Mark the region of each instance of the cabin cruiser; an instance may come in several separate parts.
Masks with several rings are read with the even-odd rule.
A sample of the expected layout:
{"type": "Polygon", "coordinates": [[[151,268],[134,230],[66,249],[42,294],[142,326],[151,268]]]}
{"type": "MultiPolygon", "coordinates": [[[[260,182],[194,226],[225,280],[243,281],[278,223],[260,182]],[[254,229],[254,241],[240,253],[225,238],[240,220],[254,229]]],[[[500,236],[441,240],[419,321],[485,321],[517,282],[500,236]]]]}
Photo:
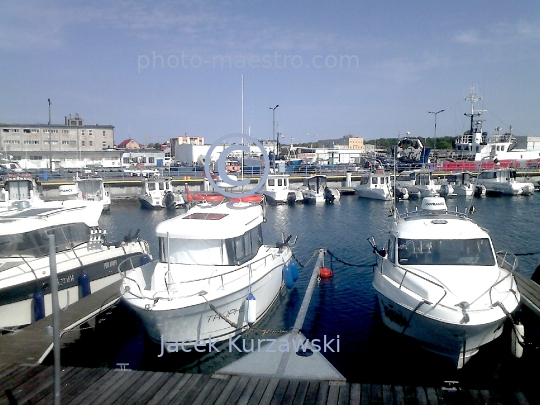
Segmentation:
{"type": "Polygon", "coordinates": [[[402,171],[395,179],[395,188],[406,188],[410,197],[420,197],[420,198],[432,196],[437,196],[440,190],[441,186],[433,177],[433,173],[431,170],[421,169],[417,169],[411,170],[402,171]]]}
{"type": "Polygon", "coordinates": [[[517,180],[515,169],[507,168],[499,168],[495,169],[483,170],[478,176],[476,180],[476,184],[485,186],[486,190],[486,194],[497,195],[531,195],[535,192],[534,184],[530,182],[522,182],[517,180]]]}
{"type": "Polygon", "coordinates": [[[314,175],[314,176],[304,179],[304,181],[301,189],[303,197],[305,203],[316,203],[325,202],[332,203],[340,200],[340,193],[338,189],[332,188],[327,187],[327,177],[324,175],[314,175]]]}
{"type": "Polygon", "coordinates": [[[391,200],[392,198],[390,175],[381,171],[382,172],[371,172],[366,175],[364,173],[362,176],[359,184],[353,188],[360,197],[381,200],[391,200]]]}
{"type": "Polygon", "coordinates": [[[467,171],[464,172],[452,173],[448,175],[446,180],[441,186],[439,193],[442,197],[447,197],[452,195],[459,196],[473,196],[475,189],[475,185],[472,181],[472,173],[467,171]]]}
{"type": "Polygon", "coordinates": [[[298,188],[294,189],[290,187],[289,176],[288,174],[269,174],[260,193],[264,195],[269,203],[278,204],[286,204],[284,203],[292,204],[303,201],[303,194],[298,188]]]}
{"type": "Polygon", "coordinates": [[[81,200],[96,201],[101,202],[103,206],[103,211],[110,211],[111,201],[110,192],[105,188],[103,178],[96,175],[80,175],[77,172],[75,179],[77,190],[77,199],[81,200]]]}
{"type": "MultiPolygon", "coordinates": [[[[151,339],[156,342],[174,342],[192,345],[198,340],[220,341],[237,334],[264,317],[277,297],[282,286],[296,272],[297,278],[297,265],[292,259],[292,252],[287,240],[275,245],[264,245],[262,237],[262,225],[265,221],[263,207],[258,203],[228,201],[222,197],[220,202],[216,197],[213,204],[206,202],[195,205],[186,213],[160,223],[155,230],[159,241],[160,259],[122,273],[121,295],[123,300],[141,319],[151,339]]],[[[166,344],[166,351],[175,350],[166,344]]]]}
{"type": "Polygon", "coordinates": [[[47,202],[38,207],[28,206],[0,213],[0,328],[4,329],[20,327],[38,320],[52,313],[50,279],[49,235],[55,235],[56,258],[60,307],[64,307],[120,279],[117,268],[121,262],[129,258],[136,266],[142,260],[148,260],[150,252],[147,242],[130,236],[119,242],[110,243],[105,240],[105,231],[99,228],[98,221],[102,211],[102,203],[89,201],[68,200],[47,202]]]}
{"type": "Polygon", "coordinates": [[[45,201],[41,198],[37,182],[31,174],[7,174],[4,180],[4,187],[0,191],[0,211],[5,211],[22,204],[26,206],[35,206],[40,205],[45,201]]]}
{"type": "Polygon", "coordinates": [[[517,265],[517,257],[507,253],[495,252],[492,241],[487,232],[468,217],[468,213],[448,212],[444,197],[427,197],[422,200],[421,210],[401,214],[393,208],[393,224],[389,232],[389,240],[384,248],[378,249],[372,236],[371,243],[379,260],[374,274],[373,285],[377,293],[383,322],[390,329],[418,340],[425,348],[451,359],[459,369],[485,344],[501,336],[505,319],[519,307],[520,298],[513,272],[517,265]]]}
{"type": "Polygon", "coordinates": [[[171,178],[167,177],[151,177],[149,178],[144,178],[142,184],[142,192],[137,196],[140,202],[142,207],[148,209],[161,209],[165,208],[174,209],[178,208],[184,205],[185,201],[181,193],[175,193],[173,187],[171,178]]]}

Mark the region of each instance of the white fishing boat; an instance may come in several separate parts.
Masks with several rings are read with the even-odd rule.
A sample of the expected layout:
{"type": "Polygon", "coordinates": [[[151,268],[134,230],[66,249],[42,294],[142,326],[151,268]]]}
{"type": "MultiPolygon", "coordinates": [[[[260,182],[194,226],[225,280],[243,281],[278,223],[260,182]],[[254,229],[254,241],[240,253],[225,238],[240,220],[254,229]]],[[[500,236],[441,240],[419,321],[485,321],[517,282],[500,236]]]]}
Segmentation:
{"type": "Polygon", "coordinates": [[[9,174],[5,176],[4,183],[4,187],[0,191],[0,211],[5,211],[18,206],[22,204],[22,206],[37,206],[43,204],[44,200],[41,197],[38,184],[31,174],[9,174]]]}
{"type": "Polygon", "coordinates": [[[396,177],[395,184],[395,188],[406,188],[410,198],[419,197],[420,198],[439,195],[439,193],[441,186],[433,177],[433,173],[431,170],[421,169],[403,171],[396,177]]]}
{"type": "Polygon", "coordinates": [[[5,329],[24,326],[52,313],[50,283],[49,234],[55,234],[56,259],[59,287],[59,301],[62,308],[120,279],[118,268],[119,263],[130,257],[136,266],[142,261],[149,261],[149,246],[145,241],[129,236],[122,241],[111,243],[106,241],[104,231],[99,228],[98,221],[102,211],[102,204],[98,202],[69,200],[65,201],[46,202],[40,206],[12,210],[0,213],[0,328],[5,329]]]}
{"type": "Polygon", "coordinates": [[[399,214],[397,210],[393,210],[393,224],[389,232],[389,239],[384,249],[378,249],[372,237],[371,242],[378,257],[377,269],[374,274],[373,285],[377,293],[383,321],[390,329],[418,340],[425,348],[451,359],[459,369],[477,352],[481,346],[492,341],[501,335],[505,321],[519,307],[520,297],[513,274],[517,264],[517,258],[510,254],[495,251],[489,234],[470,219],[468,213],[448,212],[444,197],[429,197],[423,199],[421,210],[399,214]]]}
{"type": "Polygon", "coordinates": [[[303,201],[303,195],[299,188],[294,189],[290,185],[288,174],[269,174],[264,184],[260,193],[264,195],[269,203],[278,204],[286,204],[284,203],[292,204],[303,201]]]}
{"type": "Polygon", "coordinates": [[[305,179],[302,186],[301,190],[303,197],[305,203],[316,203],[325,202],[332,203],[340,200],[340,191],[335,188],[329,188],[327,185],[327,177],[324,175],[315,175],[305,179]]]}
{"type": "Polygon", "coordinates": [[[103,211],[110,211],[111,199],[109,190],[105,188],[103,178],[97,175],[80,175],[77,172],[75,179],[77,190],[77,198],[80,200],[97,201],[102,203],[103,207],[103,211]]]}
{"type": "Polygon", "coordinates": [[[295,280],[296,263],[292,260],[292,252],[286,241],[275,245],[264,245],[262,239],[263,207],[257,203],[225,201],[216,204],[202,203],[193,207],[186,213],[163,222],[157,226],[156,233],[159,240],[160,259],[122,273],[121,298],[141,319],[151,339],[157,343],[173,342],[171,346],[165,343],[165,350],[171,351],[174,343],[192,345],[198,340],[217,342],[240,333],[250,325],[262,319],[277,297],[284,281],[290,288],[295,280]]]}
{"type": "Polygon", "coordinates": [[[473,196],[475,189],[475,185],[472,180],[472,172],[463,172],[453,173],[449,174],[446,180],[441,185],[439,192],[440,196],[444,197],[455,196],[473,196]]]}
{"type": "Polygon", "coordinates": [[[371,172],[367,174],[362,174],[361,179],[358,185],[353,188],[355,190],[359,197],[380,200],[391,200],[392,198],[391,182],[389,173],[386,173],[382,172],[371,172]]]}
{"type": "Polygon", "coordinates": [[[185,205],[185,201],[182,194],[174,191],[171,178],[165,177],[151,177],[149,178],[144,178],[142,182],[142,189],[140,194],[138,194],[138,198],[143,208],[150,209],[161,209],[166,208],[171,209],[175,209],[185,205]]]}
{"type": "Polygon", "coordinates": [[[476,184],[485,186],[486,190],[486,194],[497,195],[529,195],[533,194],[535,190],[533,182],[519,181],[516,176],[516,170],[509,168],[499,168],[497,169],[490,169],[482,171],[478,176],[476,180],[476,184]]]}

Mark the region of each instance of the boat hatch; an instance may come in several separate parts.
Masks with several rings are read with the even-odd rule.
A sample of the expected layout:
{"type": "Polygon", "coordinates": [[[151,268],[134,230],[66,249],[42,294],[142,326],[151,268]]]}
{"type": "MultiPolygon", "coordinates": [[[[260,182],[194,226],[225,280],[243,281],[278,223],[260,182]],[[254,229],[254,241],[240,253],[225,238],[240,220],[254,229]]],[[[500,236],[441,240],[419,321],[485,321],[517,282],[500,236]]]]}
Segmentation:
{"type": "Polygon", "coordinates": [[[441,219],[435,219],[431,221],[431,223],[436,224],[447,224],[447,220],[441,219]]]}
{"type": "Polygon", "coordinates": [[[186,216],[182,219],[190,219],[209,220],[219,220],[227,216],[229,214],[215,213],[206,213],[196,212],[198,213],[193,213],[186,216]]]}

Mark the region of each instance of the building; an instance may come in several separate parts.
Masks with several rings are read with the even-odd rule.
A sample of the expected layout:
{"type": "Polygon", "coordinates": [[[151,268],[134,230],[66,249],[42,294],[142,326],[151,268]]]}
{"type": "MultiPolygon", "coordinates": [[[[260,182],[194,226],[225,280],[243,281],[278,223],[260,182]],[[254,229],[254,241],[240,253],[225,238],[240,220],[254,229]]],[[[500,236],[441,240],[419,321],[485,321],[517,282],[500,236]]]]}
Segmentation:
{"type": "Polygon", "coordinates": [[[204,146],[204,137],[188,136],[186,133],[185,136],[181,136],[174,138],[170,138],[170,157],[174,157],[176,153],[176,148],[180,145],[191,145],[204,146]]]}
{"type": "Polygon", "coordinates": [[[128,139],[123,141],[118,145],[118,148],[125,149],[141,149],[141,147],[139,143],[132,139],[128,139]]]}
{"type": "MultiPolygon", "coordinates": [[[[64,125],[54,124],[22,124],[0,123],[0,151],[6,157],[10,156],[12,160],[20,161],[23,168],[49,168],[52,163],[53,168],[68,160],[84,161],[86,155],[92,162],[111,160],[111,166],[117,166],[120,162],[120,157],[113,153],[106,153],[105,150],[114,148],[114,125],[85,125],[83,119],[77,114],[73,116],[66,116],[64,125]]],[[[78,163],[72,162],[66,165],[78,166],[78,163]]]]}
{"type": "Polygon", "coordinates": [[[347,135],[340,138],[323,140],[319,140],[317,143],[319,148],[335,148],[356,149],[360,149],[363,153],[364,149],[364,138],[353,137],[352,135],[347,135]]]}

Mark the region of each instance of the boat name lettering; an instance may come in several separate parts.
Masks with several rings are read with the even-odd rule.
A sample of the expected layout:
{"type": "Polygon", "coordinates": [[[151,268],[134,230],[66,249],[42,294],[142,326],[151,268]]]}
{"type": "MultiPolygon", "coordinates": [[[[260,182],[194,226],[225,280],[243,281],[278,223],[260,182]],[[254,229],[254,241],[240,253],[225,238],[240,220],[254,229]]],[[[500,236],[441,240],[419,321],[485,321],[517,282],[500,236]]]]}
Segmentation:
{"type": "MultiPolygon", "coordinates": [[[[222,314],[220,314],[227,318],[228,318],[232,315],[239,313],[244,311],[242,310],[234,308],[227,311],[222,314]]],[[[221,318],[221,316],[217,314],[209,316],[208,315],[208,319],[207,323],[212,322],[221,318]]]]}
{"type": "Polygon", "coordinates": [[[58,279],[58,285],[60,286],[69,283],[74,282],[74,275],[72,274],[69,275],[58,279]]]}
{"type": "Polygon", "coordinates": [[[116,259],[114,260],[112,260],[108,262],[104,262],[104,268],[107,269],[114,266],[117,266],[118,262],[116,259]]]}

